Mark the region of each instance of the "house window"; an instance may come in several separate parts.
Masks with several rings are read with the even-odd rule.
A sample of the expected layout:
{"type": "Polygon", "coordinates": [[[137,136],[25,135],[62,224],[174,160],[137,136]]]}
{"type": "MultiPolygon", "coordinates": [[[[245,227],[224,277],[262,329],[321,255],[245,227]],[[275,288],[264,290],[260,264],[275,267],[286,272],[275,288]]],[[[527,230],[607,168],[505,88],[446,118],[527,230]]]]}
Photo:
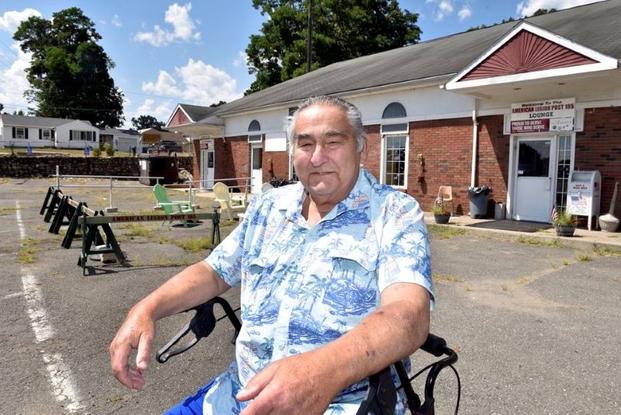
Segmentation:
{"type": "Polygon", "coordinates": [[[95,132],[93,131],[88,131],[70,130],[70,140],[91,141],[95,141],[95,132]]]}
{"type": "Polygon", "coordinates": [[[391,103],[385,109],[382,115],[382,122],[380,129],[382,136],[382,151],[381,182],[398,188],[407,188],[408,155],[408,142],[409,124],[405,119],[407,115],[404,107],[399,103],[391,103]]]}
{"type": "Polygon", "coordinates": [[[41,132],[40,139],[49,140],[52,138],[52,134],[51,129],[42,129],[40,130],[41,132]]]}
{"type": "Polygon", "coordinates": [[[26,139],[28,138],[27,133],[27,129],[24,127],[14,127],[13,130],[13,138],[20,139],[26,139]]]}
{"type": "Polygon", "coordinates": [[[251,143],[261,143],[262,141],[262,134],[260,134],[261,127],[259,122],[256,120],[252,120],[254,121],[251,121],[248,127],[248,142],[251,143]]]}

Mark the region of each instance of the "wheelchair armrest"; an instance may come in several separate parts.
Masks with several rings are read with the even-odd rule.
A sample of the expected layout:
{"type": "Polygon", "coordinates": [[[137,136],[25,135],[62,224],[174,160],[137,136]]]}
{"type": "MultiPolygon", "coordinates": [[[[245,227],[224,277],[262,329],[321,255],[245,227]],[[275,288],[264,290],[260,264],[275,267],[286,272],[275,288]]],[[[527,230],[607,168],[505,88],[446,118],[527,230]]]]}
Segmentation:
{"type": "Polygon", "coordinates": [[[226,315],[235,329],[235,333],[232,342],[234,343],[241,328],[241,324],[234,311],[228,302],[220,297],[215,297],[207,302],[185,311],[184,312],[195,310],[196,312],[192,319],[165,345],[156,352],[156,360],[161,363],[165,363],[169,358],[182,353],[188,350],[196,344],[201,338],[209,336],[215,327],[216,323],[221,319],[216,320],[213,308],[215,304],[219,304],[223,309],[226,315]],[[172,348],[191,331],[194,336],[184,345],[175,349],[172,348]]]}

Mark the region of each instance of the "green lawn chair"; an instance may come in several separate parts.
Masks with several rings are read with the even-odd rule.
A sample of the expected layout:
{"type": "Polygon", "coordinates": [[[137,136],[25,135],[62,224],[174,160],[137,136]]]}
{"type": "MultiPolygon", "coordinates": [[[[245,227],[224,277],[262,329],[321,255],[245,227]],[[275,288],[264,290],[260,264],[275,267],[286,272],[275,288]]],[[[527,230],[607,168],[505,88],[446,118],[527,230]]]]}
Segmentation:
{"type": "MultiPolygon", "coordinates": [[[[165,187],[157,183],[153,188],[153,193],[157,201],[158,206],[162,208],[162,209],[166,215],[185,214],[194,213],[194,209],[190,201],[171,201],[165,188],[165,187]]],[[[187,227],[190,223],[184,219],[183,224],[187,227]]]]}

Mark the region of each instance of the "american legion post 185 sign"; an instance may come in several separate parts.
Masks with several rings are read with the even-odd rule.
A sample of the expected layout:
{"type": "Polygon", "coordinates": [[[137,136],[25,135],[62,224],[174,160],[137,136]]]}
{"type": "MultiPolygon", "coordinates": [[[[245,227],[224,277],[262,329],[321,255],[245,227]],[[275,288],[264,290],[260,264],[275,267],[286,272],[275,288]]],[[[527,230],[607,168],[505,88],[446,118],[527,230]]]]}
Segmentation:
{"type": "Polygon", "coordinates": [[[564,98],[562,99],[556,99],[536,101],[525,103],[515,103],[511,105],[511,134],[568,131],[573,131],[574,127],[575,111],[575,98],[564,98]]]}

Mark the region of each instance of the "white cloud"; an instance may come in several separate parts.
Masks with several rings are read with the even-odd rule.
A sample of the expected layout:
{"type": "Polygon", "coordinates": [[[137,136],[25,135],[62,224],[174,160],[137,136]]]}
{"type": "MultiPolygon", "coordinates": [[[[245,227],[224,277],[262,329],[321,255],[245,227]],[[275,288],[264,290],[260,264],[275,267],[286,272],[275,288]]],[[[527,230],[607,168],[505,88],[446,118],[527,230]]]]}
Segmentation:
{"type": "Polygon", "coordinates": [[[42,17],[42,14],[37,10],[31,8],[27,8],[21,11],[7,11],[2,15],[0,17],[0,29],[8,32],[12,34],[14,33],[21,22],[27,19],[32,16],[42,17]]]}
{"type": "Polygon", "coordinates": [[[119,15],[115,14],[112,19],[111,22],[112,25],[116,27],[122,27],[122,23],[119,15]]]}
{"type": "Polygon", "coordinates": [[[196,31],[196,24],[189,15],[192,8],[191,3],[181,6],[175,3],[168,7],[165,13],[165,22],[172,26],[172,31],[163,29],[159,25],[155,25],[153,31],[149,32],[139,32],[134,37],[135,41],[148,43],[156,47],[165,46],[175,41],[199,41],[201,37],[201,33],[196,31]]]}
{"type": "Polygon", "coordinates": [[[239,51],[238,53],[238,57],[233,61],[233,66],[237,68],[243,66],[241,65],[247,66],[248,58],[247,54],[243,51],[239,51]]]}
{"type": "Polygon", "coordinates": [[[529,16],[539,9],[548,9],[553,8],[560,10],[585,4],[597,2],[602,0],[525,0],[517,4],[517,14],[521,17],[529,16]]]}
{"type": "Polygon", "coordinates": [[[185,102],[200,105],[208,105],[223,100],[228,102],[241,97],[242,93],[238,91],[236,80],[224,71],[214,67],[199,60],[189,59],[186,65],[181,67],[176,67],[174,76],[164,70],[160,70],[157,80],[153,82],[143,82],[141,90],[158,95],[177,98],[185,102]]]}
{"type": "Polygon", "coordinates": [[[136,117],[140,115],[151,115],[158,119],[159,121],[166,122],[170,116],[172,112],[176,105],[171,101],[166,101],[158,103],[153,99],[147,99],[136,109],[135,113],[127,117],[127,124],[131,123],[131,118],[136,117]]]}
{"type": "Polygon", "coordinates": [[[472,10],[471,9],[468,5],[465,5],[459,10],[458,14],[459,20],[462,21],[469,18],[472,14],[472,10]]]}
{"type": "Polygon", "coordinates": [[[448,15],[453,14],[454,8],[452,0],[426,0],[426,3],[433,4],[436,8],[434,12],[434,16],[435,20],[440,21],[444,19],[448,15]]]}
{"type": "Polygon", "coordinates": [[[30,66],[31,54],[22,52],[17,43],[10,46],[16,53],[17,57],[9,67],[4,70],[0,70],[0,101],[5,107],[4,111],[11,112],[19,107],[26,107],[28,104],[23,94],[29,88],[29,84],[26,78],[25,70],[30,66]]]}

